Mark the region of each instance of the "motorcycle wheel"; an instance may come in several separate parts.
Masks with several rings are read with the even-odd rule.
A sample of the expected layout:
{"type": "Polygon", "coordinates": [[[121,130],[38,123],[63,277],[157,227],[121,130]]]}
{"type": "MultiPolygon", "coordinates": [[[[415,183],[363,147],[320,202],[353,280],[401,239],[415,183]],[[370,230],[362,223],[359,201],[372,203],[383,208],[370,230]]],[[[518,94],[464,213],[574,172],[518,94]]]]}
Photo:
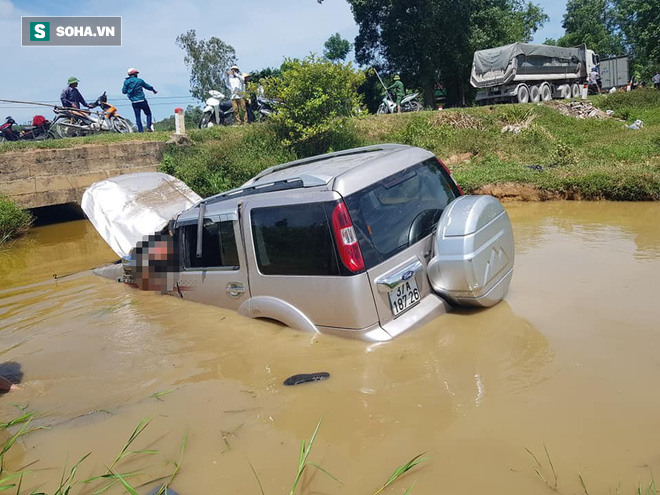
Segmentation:
{"type": "Polygon", "coordinates": [[[230,126],[236,123],[236,121],[235,114],[232,112],[225,116],[222,122],[222,125],[229,126],[230,126]]]}
{"type": "Polygon", "coordinates": [[[378,108],[376,113],[379,114],[384,114],[388,113],[385,105],[383,104],[381,104],[378,108]]]}
{"type": "Polygon", "coordinates": [[[413,101],[409,103],[408,107],[405,111],[412,112],[416,112],[420,111],[423,108],[421,103],[417,101],[413,101]]]}
{"type": "Polygon", "coordinates": [[[133,133],[133,128],[129,121],[122,117],[115,116],[111,121],[112,127],[115,132],[120,133],[133,133]]]}
{"type": "Polygon", "coordinates": [[[53,123],[53,128],[55,133],[61,138],[69,138],[81,136],[85,134],[84,132],[66,125],[64,124],[81,124],[77,119],[70,117],[57,117],[53,123]]]}
{"type": "Polygon", "coordinates": [[[0,143],[3,143],[7,141],[4,136],[0,136],[0,143]]]}
{"type": "Polygon", "coordinates": [[[209,114],[205,114],[202,118],[199,125],[199,128],[202,129],[214,127],[217,123],[215,119],[215,115],[213,113],[209,114]]]}

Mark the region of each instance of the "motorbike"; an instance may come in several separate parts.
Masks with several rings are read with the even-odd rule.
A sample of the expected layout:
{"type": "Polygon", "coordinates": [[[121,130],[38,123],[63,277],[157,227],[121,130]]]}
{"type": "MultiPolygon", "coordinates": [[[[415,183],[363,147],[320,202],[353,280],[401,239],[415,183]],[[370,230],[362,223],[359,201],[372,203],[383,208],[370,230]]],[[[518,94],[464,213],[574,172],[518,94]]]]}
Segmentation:
{"type": "MultiPolygon", "coordinates": [[[[405,96],[401,102],[401,112],[416,112],[422,110],[422,103],[417,99],[420,93],[413,93],[405,96]]],[[[377,114],[389,114],[397,112],[397,106],[395,101],[391,97],[389,93],[386,93],[381,104],[377,110],[377,114]]]]}
{"type": "Polygon", "coordinates": [[[96,111],[84,110],[71,107],[64,107],[58,106],[53,109],[57,116],[53,122],[53,128],[55,133],[61,138],[82,136],[99,132],[108,132],[129,133],[133,133],[133,127],[129,120],[117,114],[117,108],[107,102],[107,96],[105,91],[94,103],[90,105],[90,109],[99,107],[101,111],[96,111]]]}
{"type": "Polygon", "coordinates": [[[265,120],[276,112],[276,101],[271,99],[265,98],[261,96],[256,96],[256,104],[255,119],[260,122],[265,120]]]}
{"type": "Polygon", "coordinates": [[[16,122],[12,117],[8,116],[5,121],[0,127],[0,142],[9,141],[16,141],[23,140],[38,141],[56,137],[51,131],[51,122],[47,120],[44,116],[37,115],[32,118],[32,124],[28,126],[24,126],[20,132],[15,131],[12,127],[16,122]]]}
{"type": "Polygon", "coordinates": [[[209,90],[210,97],[205,101],[206,105],[203,111],[203,115],[199,124],[199,128],[208,128],[217,125],[232,125],[236,120],[233,108],[230,100],[225,98],[224,94],[215,90],[209,90]]]}

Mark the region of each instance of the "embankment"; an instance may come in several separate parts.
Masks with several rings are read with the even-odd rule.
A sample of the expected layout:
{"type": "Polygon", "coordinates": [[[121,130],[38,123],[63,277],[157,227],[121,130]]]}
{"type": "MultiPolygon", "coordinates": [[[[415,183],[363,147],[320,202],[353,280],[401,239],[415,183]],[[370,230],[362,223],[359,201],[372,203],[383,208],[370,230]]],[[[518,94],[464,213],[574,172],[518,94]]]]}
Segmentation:
{"type": "Polygon", "coordinates": [[[0,153],[0,195],[8,197],[24,208],[33,208],[75,202],[79,203],[85,189],[94,182],[113,176],[127,173],[158,170],[166,144],[158,142],[130,141],[105,144],[86,144],[78,147],[51,149],[25,149],[0,153]]]}

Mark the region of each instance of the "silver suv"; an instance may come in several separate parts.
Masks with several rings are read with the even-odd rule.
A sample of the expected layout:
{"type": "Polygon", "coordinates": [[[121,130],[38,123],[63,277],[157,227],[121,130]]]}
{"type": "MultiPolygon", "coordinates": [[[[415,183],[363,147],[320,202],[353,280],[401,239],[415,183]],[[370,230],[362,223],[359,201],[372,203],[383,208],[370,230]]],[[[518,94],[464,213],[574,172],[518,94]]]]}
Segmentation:
{"type": "MultiPolygon", "coordinates": [[[[171,219],[161,238],[168,242],[167,257],[154,256],[155,242],[143,242],[124,263],[122,281],[135,282],[136,271],[151,264],[170,277],[164,292],[186,299],[237,310],[243,316],[273,319],[299,330],[340,335],[382,342],[423,324],[446,312],[451,305],[492,306],[505,296],[513,273],[514,245],[510,221],[500,202],[490,196],[464,196],[444,165],[431,153],[420,148],[388,144],[361,148],[304,159],[269,168],[239,188],[199,201],[187,197],[189,207],[171,219]]],[[[95,190],[114,180],[117,190],[137,190],[135,184],[148,178],[165,174],[133,174],[94,184],[86,193],[82,206],[105,239],[122,226],[98,226],[101,199],[94,197],[95,190]]],[[[156,230],[154,223],[142,230],[141,236],[156,230]]],[[[156,208],[153,202],[140,208],[156,208]]],[[[111,202],[117,207],[117,196],[111,202]]]]}

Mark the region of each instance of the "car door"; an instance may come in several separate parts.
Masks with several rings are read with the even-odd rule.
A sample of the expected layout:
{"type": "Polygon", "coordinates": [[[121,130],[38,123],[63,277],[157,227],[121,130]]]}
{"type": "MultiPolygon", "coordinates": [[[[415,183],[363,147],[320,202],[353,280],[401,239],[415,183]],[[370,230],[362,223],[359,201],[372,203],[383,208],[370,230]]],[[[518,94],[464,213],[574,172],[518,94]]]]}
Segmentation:
{"type": "Polygon", "coordinates": [[[181,297],[185,299],[235,310],[250,297],[246,263],[237,212],[233,211],[206,215],[203,221],[201,235],[198,235],[198,221],[177,225],[178,246],[181,263],[178,290],[181,297]],[[201,250],[198,250],[198,240],[201,236],[201,250]]]}

